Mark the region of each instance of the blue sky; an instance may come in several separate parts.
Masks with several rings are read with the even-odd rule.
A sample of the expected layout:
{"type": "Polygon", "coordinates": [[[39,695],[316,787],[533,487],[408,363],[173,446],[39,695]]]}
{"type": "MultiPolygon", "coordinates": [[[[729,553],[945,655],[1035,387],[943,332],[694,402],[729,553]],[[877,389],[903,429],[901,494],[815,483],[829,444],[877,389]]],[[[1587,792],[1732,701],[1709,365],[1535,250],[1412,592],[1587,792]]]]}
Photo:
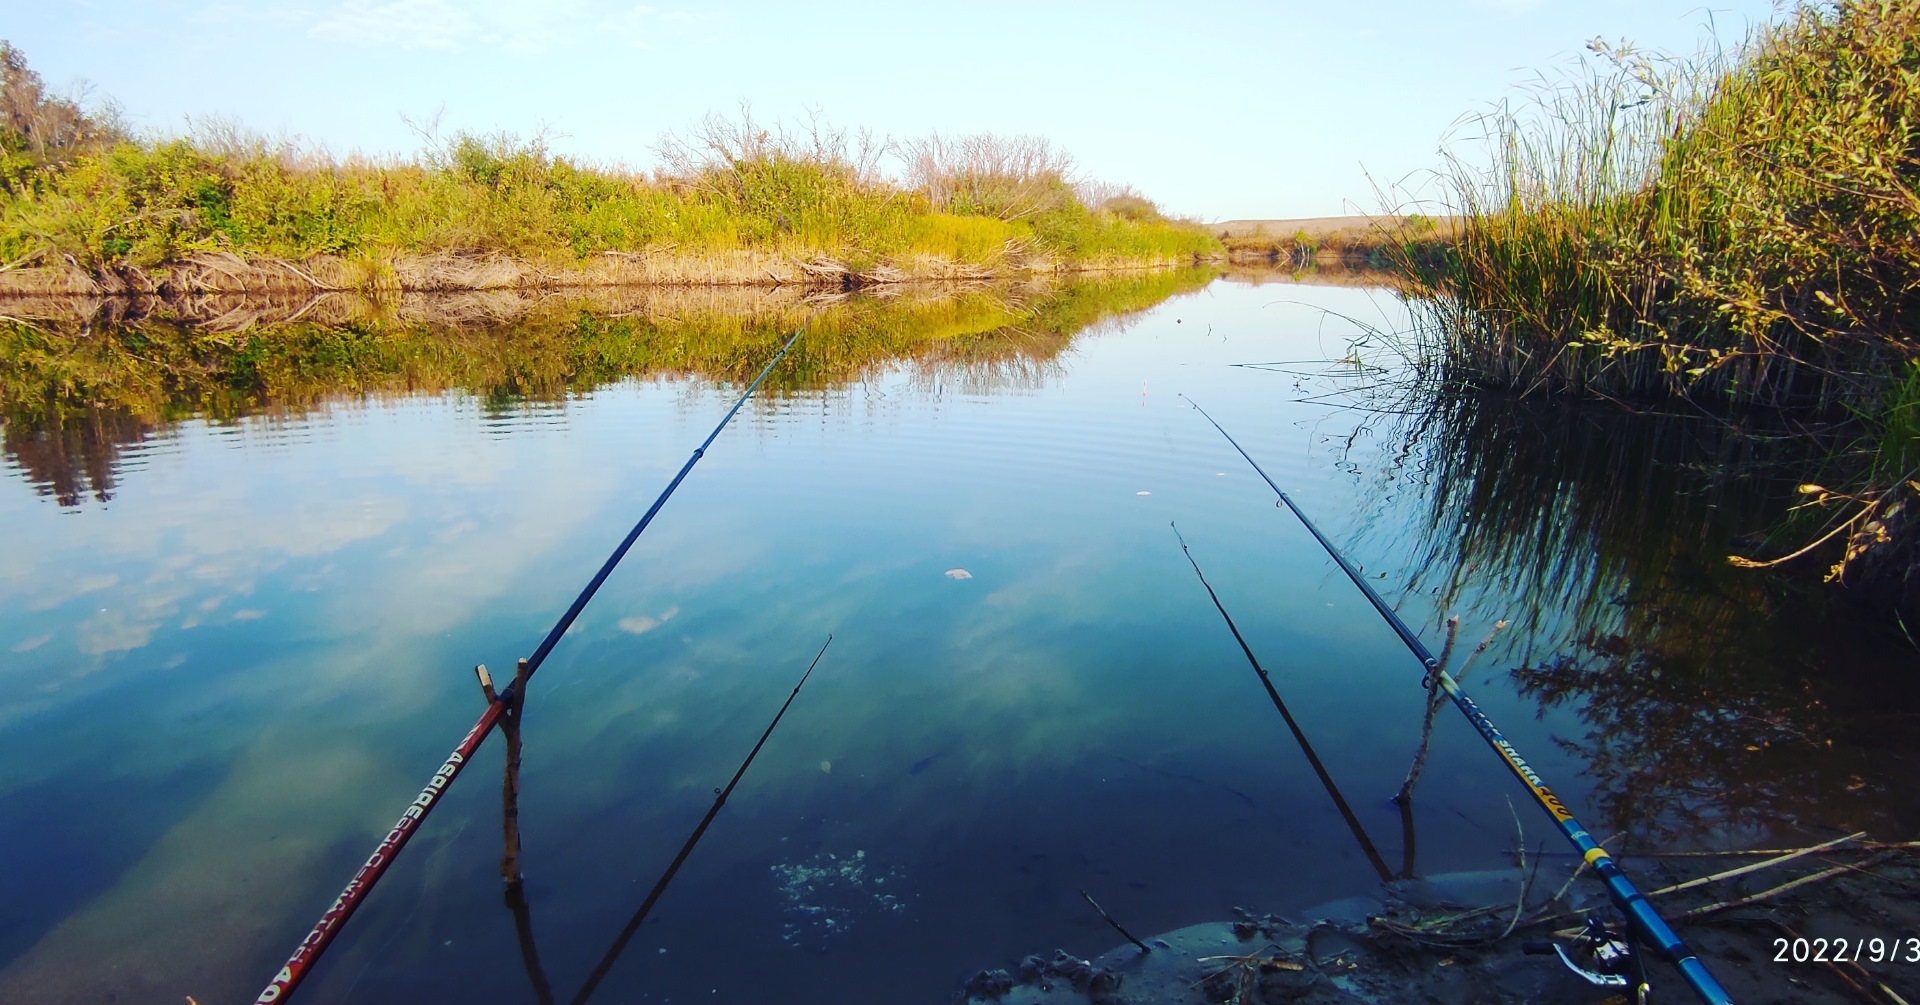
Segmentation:
{"type": "Polygon", "coordinates": [[[250,3],[191,0],[0,0],[0,30],[58,87],[86,81],[145,126],[178,133],[189,116],[229,116],[266,133],[298,136],[337,152],[404,153],[421,145],[402,117],[452,130],[553,132],[555,150],[587,159],[651,166],[660,134],[749,101],[760,120],[792,119],[817,108],[832,122],[898,137],[986,130],[1043,135],[1072,152],[1084,176],[1132,184],[1174,212],[1209,219],[1322,215],[1380,209],[1377,185],[1420,177],[1459,118],[1504,97],[1537,72],[1563,66],[1595,35],[1673,50],[1693,50],[1712,21],[1727,38],[1772,12],[1771,0],[1734,0],[1713,6],[1653,0],[1332,0],[1320,2],[1059,3],[976,0],[963,4],[733,2],[639,5],[618,0],[296,0],[250,3]]]}

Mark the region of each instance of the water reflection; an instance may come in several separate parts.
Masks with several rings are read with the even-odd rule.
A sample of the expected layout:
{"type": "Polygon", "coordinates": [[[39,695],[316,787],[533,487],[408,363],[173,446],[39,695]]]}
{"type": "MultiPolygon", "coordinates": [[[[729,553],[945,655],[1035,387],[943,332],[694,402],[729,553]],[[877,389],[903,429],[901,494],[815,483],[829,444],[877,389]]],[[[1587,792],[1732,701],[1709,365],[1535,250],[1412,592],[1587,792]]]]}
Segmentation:
{"type": "MultiPolygon", "coordinates": [[[[1176,526],[1175,534],[1201,585],[1205,590],[1294,739],[1363,853],[1383,883],[1392,881],[1397,877],[1388,866],[1272,681],[1270,673],[1261,665],[1217,594],[1209,583],[1183,537],[1179,537],[1176,526]]],[[[1403,874],[1399,878],[1412,878],[1414,873],[1414,831],[1410,799],[1400,798],[1406,850],[1403,874]]],[[[1404,785],[1399,797],[1409,797],[1409,787],[1404,785]]]]}
{"type": "Polygon", "coordinates": [[[20,469],[41,494],[53,496],[62,506],[76,507],[89,497],[102,504],[113,499],[118,469],[127,451],[144,443],[156,432],[154,425],[135,416],[126,409],[108,406],[83,409],[38,421],[6,421],[0,443],[6,458],[20,469]]]}
{"type": "Polygon", "coordinates": [[[271,298],[53,299],[13,303],[0,323],[0,409],[5,455],[34,485],[66,506],[111,500],[124,454],[173,421],[196,416],[227,422],[262,413],[292,416],[338,401],[457,391],[472,395],[488,415],[517,415],[526,403],[556,402],[624,378],[694,377],[737,381],[749,377],[789,333],[804,325],[812,331],[769,382],[772,393],[839,386],[894,361],[914,361],[922,387],[971,394],[1037,389],[1060,372],[1051,360],[1074,338],[1125,325],[1124,316],[1211,281],[1208,268],[1060,280],[911,286],[864,295],[811,295],[788,289],[610,289],[560,295],[508,291],[374,299],[338,293],[280,301],[271,298]]]}
{"type": "MultiPolygon", "coordinates": [[[[1710,540],[1766,526],[1788,480],[1743,475],[1747,447],[1712,432],[1464,402],[1419,419],[1295,400],[1379,375],[1323,363],[1351,351],[1339,317],[1384,317],[1395,301],[1357,289],[1213,284],[1202,271],[855,300],[683,292],[602,304],[501,294],[446,302],[112,305],[0,326],[8,459],[0,517],[15,535],[0,555],[0,738],[12,754],[0,814],[49,824],[0,831],[0,860],[47,865],[1,872],[0,993],[7,1001],[246,999],[305,930],[474,714],[472,665],[523,656],[732,399],[713,385],[751,373],[794,324],[818,319],[769,398],[741,417],[560,647],[530,694],[520,811],[522,883],[502,908],[499,817],[487,761],[453,791],[302,992],[311,1001],[527,1000],[522,949],[561,994],[591,971],[792,683],[793,658],[836,631],[835,650],[606,981],[601,1000],[779,997],[795,1003],[943,999],[971,972],[1058,946],[1087,956],[1114,942],[1081,889],[1143,934],[1222,917],[1236,903],[1285,912],[1371,888],[1380,878],[1355,830],[1408,872],[1414,836],[1389,796],[1402,784],[1426,708],[1417,666],[1176,390],[1201,398],[1371,572],[1414,576],[1402,609],[1415,624],[1514,617],[1511,687],[1477,686],[1476,697],[1585,817],[1584,769],[1619,822],[1783,819],[1912,822],[1889,764],[1905,742],[1866,715],[1911,723],[1884,632],[1859,633],[1857,667],[1821,594],[1722,569],[1710,540]],[[1175,518],[1350,806],[1350,827],[1248,672],[1166,529],[1175,518]],[[1756,727],[1738,712],[1813,738],[1744,749],[1756,727]],[[1317,359],[1281,375],[1245,364],[1317,359]]],[[[1441,724],[1419,789],[1422,871],[1504,867],[1512,833],[1504,771],[1469,732],[1441,724]]]]}
{"type": "Polygon", "coordinates": [[[1521,621],[1512,679],[1544,707],[1577,709],[1586,732],[1560,741],[1582,755],[1610,825],[1652,842],[1733,839],[1782,826],[1905,837],[1920,827],[1920,790],[1910,781],[1920,761],[1920,654],[1895,626],[1848,603],[1820,580],[1819,571],[1759,573],[1727,563],[1787,519],[1801,483],[1825,478],[1847,430],[1728,420],[1700,414],[1646,414],[1602,404],[1520,402],[1476,394],[1445,395],[1398,428],[1410,460],[1396,475],[1413,477],[1427,497],[1412,590],[1436,594],[1441,610],[1479,610],[1521,621]]]}

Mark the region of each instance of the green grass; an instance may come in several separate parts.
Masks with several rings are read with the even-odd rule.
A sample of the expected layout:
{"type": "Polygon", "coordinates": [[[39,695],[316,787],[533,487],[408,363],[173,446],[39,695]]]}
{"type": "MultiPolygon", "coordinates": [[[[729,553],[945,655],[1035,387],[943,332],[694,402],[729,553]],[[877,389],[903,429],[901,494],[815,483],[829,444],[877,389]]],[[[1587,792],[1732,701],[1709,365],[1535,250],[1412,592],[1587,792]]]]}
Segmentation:
{"type": "MultiPolygon", "coordinates": [[[[491,254],[568,267],[614,252],[722,253],[746,250],[799,258],[830,257],[858,270],[928,258],[987,269],[1039,255],[1073,265],[1161,264],[1214,254],[1219,244],[1200,227],[1140,212],[1138,197],[1095,207],[1075,195],[1061,159],[972,171],[961,199],[930,183],[915,185],[879,174],[869,151],[853,148],[841,133],[795,137],[760,130],[754,123],[711,120],[690,140],[670,143],[667,169],[653,173],[583,164],[510,136],[460,135],[406,161],[339,160],[218,129],[185,139],[143,140],[87,119],[78,109],[51,99],[16,51],[0,44],[8,61],[0,80],[0,104],[27,107],[86,125],[57,134],[0,116],[0,264],[71,263],[94,274],[165,266],[202,251],[297,260],[327,255],[371,264],[359,274],[378,275],[377,263],[409,255],[491,254]],[[1000,191],[1042,190],[1048,197],[1012,210],[1000,191]]],[[[951,175],[956,167],[934,160],[922,167],[951,175]]]]}
{"type": "Polygon", "coordinates": [[[1539,91],[1534,101],[1487,116],[1490,168],[1452,162],[1450,208],[1463,218],[1459,240],[1431,273],[1425,306],[1436,322],[1436,351],[1453,374],[1478,383],[1524,390],[1565,389],[1638,399],[1673,395],[1737,403],[1835,403],[1874,387],[1892,364],[1912,354],[1920,278],[1920,5],[1908,0],[1844,0],[1801,5],[1733,51],[1678,61],[1600,46],[1589,77],[1539,91]]]}

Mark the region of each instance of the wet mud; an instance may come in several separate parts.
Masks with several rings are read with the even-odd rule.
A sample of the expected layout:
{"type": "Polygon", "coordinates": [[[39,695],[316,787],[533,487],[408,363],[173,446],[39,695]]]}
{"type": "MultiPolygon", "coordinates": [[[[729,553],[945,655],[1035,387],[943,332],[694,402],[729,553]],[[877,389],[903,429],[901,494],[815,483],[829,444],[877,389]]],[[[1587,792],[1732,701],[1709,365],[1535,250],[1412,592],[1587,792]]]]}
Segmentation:
{"type": "MultiPolygon", "coordinates": [[[[1572,948],[1571,932],[1586,918],[1614,919],[1598,890],[1577,884],[1558,897],[1531,884],[1523,897],[1519,874],[1469,873],[1384,884],[1376,894],[1334,902],[1286,917],[1235,908],[1235,920],[1199,924],[1144,939],[1148,952],[1128,943],[1085,960],[1063,950],[1028,957],[1011,967],[976,972],[955,994],[954,1002],[1011,1005],[1386,1005],[1393,1003],[1580,1005],[1632,1001],[1624,989],[1598,986],[1576,975],[1541,943],[1555,941],[1572,948]],[[1549,924],[1512,924],[1516,909],[1530,916],[1547,907],[1556,911],[1549,924]]],[[[1910,851],[1736,910],[1710,913],[1681,926],[1682,933],[1737,1001],[1786,1005],[1909,1001],[1920,989],[1920,870],[1910,851]],[[1900,948],[1880,960],[1817,960],[1853,945],[1844,955],[1855,956],[1876,937],[1900,948]],[[1914,961],[1907,964],[1907,939],[1913,939],[1914,961]],[[1796,961],[1800,939],[1810,951],[1796,961]]],[[[1653,1004],[1697,1000],[1670,966],[1642,953],[1653,1004]]],[[[1724,902],[1708,895],[1662,906],[1670,919],[1724,902]]],[[[1664,864],[1642,866],[1650,881],[1671,880],[1687,870],[1664,864]]],[[[1782,879],[1774,875],[1752,884],[1762,893],[1782,879]]],[[[1575,953],[1575,961],[1593,967],[1592,959],[1575,953]]],[[[1720,897],[1752,895],[1721,889],[1720,897]]]]}

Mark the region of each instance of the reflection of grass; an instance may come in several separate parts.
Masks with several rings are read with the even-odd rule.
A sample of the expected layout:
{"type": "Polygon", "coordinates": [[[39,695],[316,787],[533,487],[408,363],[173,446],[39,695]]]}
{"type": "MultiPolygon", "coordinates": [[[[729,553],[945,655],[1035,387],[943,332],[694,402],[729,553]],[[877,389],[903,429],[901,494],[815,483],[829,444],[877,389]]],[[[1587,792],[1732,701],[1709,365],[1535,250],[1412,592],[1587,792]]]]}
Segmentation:
{"type": "Polygon", "coordinates": [[[1820,825],[1906,834],[1920,824],[1920,806],[1901,777],[1920,765],[1914,727],[1920,718],[1920,681],[1911,673],[1912,650],[1896,631],[1819,587],[1819,574],[1761,576],[1725,562],[1736,541],[1782,525],[1803,477],[1846,461],[1830,438],[1770,435],[1693,415],[1634,415],[1607,407],[1470,395],[1438,402],[1411,427],[1431,497],[1412,566],[1437,576],[1412,583],[1416,592],[1437,591],[1440,611],[1479,609],[1518,620],[1534,641],[1515,680],[1546,705],[1572,704],[1590,729],[1577,748],[1599,786],[1598,798],[1614,825],[1708,836],[1739,826],[1820,825]]]}
{"type": "Polygon", "coordinates": [[[7,451],[64,498],[77,501],[81,484],[108,485],[114,445],[136,439],[157,425],[196,415],[224,422],[261,409],[299,409],[331,398],[458,390],[497,404],[531,398],[555,400],[625,377],[664,374],[737,381],[747,379],[792,331],[808,329],[771,380],[775,389],[817,388],[845,382],[889,361],[928,358],[944,363],[988,364],[996,360],[1050,358],[1085,328],[1205,285],[1214,273],[1199,269],[1116,275],[1057,284],[963,287],[938,296],[842,299],[816,308],[796,299],[739,311],[719,306],[673,313],[609,316],[583,302],[554,300],[503,322],[472,324],[382,319],[377,313],[340,323],[293,322],[214,332],[164,318],[96,327],[91,320],[52,325],[0,320],[0,415],[5,417],[7,451]]]}
{"type": "Polygon", "coordinates": [[[1566,618],[1588,629],[1611,622],[1614,595],[1629,582],[1651,588],[1683,565],[1731,582],[1753,578],[1724,561],[1735,540],[1779,521],[1796,497],[1794,487],[1827,458],[1827,444],[1799,436],[1774,439],[1697,415],[1637,415],[1589,402],[1517,400],[1496,394],[1464,393],[1434,401],[1408,434],[1421,441],[1433,496],[1423,535],[1434,552],[1423,567],[1445,571],[1438,586],[1445,603],[1461,602],[1479,588],[1525,597],[1538,618],[1566,618]]]}

